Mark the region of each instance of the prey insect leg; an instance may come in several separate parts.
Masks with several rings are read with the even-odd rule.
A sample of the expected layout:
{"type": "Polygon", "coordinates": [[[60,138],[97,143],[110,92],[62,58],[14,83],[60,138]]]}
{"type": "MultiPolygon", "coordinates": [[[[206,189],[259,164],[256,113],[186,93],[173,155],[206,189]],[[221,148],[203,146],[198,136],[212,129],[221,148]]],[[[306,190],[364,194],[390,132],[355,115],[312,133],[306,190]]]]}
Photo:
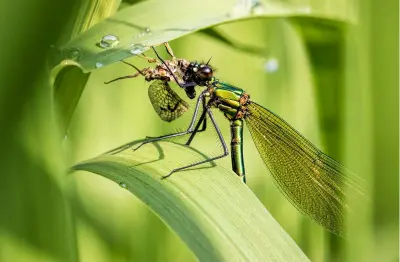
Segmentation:
{"type": "Polygon", "coordinates": [[[103,82],[106,84],[108,84],[119,80],[131,78],[134,78],[140,75],[145,76],[145,72],[150,68],[146,68],[141,70],[132,64],[122,60],[120,61],[134,68],[137,72],[135,74],[131,75],[124,76],[113,79],[107,82],[103,82]]]}

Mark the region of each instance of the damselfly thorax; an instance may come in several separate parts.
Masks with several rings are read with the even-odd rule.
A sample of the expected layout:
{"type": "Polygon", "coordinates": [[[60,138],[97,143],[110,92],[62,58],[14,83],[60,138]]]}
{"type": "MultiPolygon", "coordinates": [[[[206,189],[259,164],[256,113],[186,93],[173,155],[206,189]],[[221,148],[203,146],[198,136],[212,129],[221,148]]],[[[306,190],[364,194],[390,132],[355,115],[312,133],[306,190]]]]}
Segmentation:
{"type": "Polygon", "coordinates": [[[243,119],[247,117],[249,113],[247,106],[251,103],[250,99],[250,95],[244,91],[244,90],[226,83],[221,82],[213,77],[210,81],[208,91],[210,99],[208,103],[211,107],[217,108],[224,113],[225,117],[231,120],[243,119]]]}

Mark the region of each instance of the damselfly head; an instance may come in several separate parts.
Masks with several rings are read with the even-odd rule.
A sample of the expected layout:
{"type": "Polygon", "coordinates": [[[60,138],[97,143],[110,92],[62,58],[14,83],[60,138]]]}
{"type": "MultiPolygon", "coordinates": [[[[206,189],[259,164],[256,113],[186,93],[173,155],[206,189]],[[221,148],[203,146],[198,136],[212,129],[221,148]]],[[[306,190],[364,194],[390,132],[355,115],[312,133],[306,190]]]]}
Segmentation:
{"type": "Polygon", "coordinates": [[[197,85],[201,86],[205,86],[207,82],[211,80],[213,76],[213,70],[211,66],[207,63],[208,64],[199,63],[195,61],[190,63],[185,73],[185,81],[191,82],[195,82],[197,85]]]}
{"type": "Polygon", "coordinates": [[[205,81],[211,80],[212,76],[213,76],[213,72],[211,67],[207,65],[201,65],[198,70],[197,73],[197,75],[203,80],[207,80],[205,81]]]}

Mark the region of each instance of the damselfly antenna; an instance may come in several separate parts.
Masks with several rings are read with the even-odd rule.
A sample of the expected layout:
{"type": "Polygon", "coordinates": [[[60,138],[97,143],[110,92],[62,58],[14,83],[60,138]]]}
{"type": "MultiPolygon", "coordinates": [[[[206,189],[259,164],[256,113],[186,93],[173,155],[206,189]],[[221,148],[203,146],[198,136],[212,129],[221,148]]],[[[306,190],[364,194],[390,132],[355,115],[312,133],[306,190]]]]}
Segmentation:
{"type": "Polygon", "coordinates": [[[210,57],[206,64],[207,65],[209,65],[209,63],[212,58],[213,57],[210,57]]]}

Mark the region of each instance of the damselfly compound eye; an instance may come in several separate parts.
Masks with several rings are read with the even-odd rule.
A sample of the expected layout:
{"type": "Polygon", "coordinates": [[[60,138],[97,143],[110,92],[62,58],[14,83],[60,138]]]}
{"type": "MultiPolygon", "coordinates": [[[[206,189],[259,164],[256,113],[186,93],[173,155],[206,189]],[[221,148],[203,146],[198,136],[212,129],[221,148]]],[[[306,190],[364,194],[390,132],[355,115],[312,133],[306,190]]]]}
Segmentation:
{"type": "Polygon", "coordinates": [[[205,65],[199,68],[197,73],[199,77],[203,80],[209,80],[211,79],[213,75],[213,71],[212,71],[211,67],[205,65]]]}

